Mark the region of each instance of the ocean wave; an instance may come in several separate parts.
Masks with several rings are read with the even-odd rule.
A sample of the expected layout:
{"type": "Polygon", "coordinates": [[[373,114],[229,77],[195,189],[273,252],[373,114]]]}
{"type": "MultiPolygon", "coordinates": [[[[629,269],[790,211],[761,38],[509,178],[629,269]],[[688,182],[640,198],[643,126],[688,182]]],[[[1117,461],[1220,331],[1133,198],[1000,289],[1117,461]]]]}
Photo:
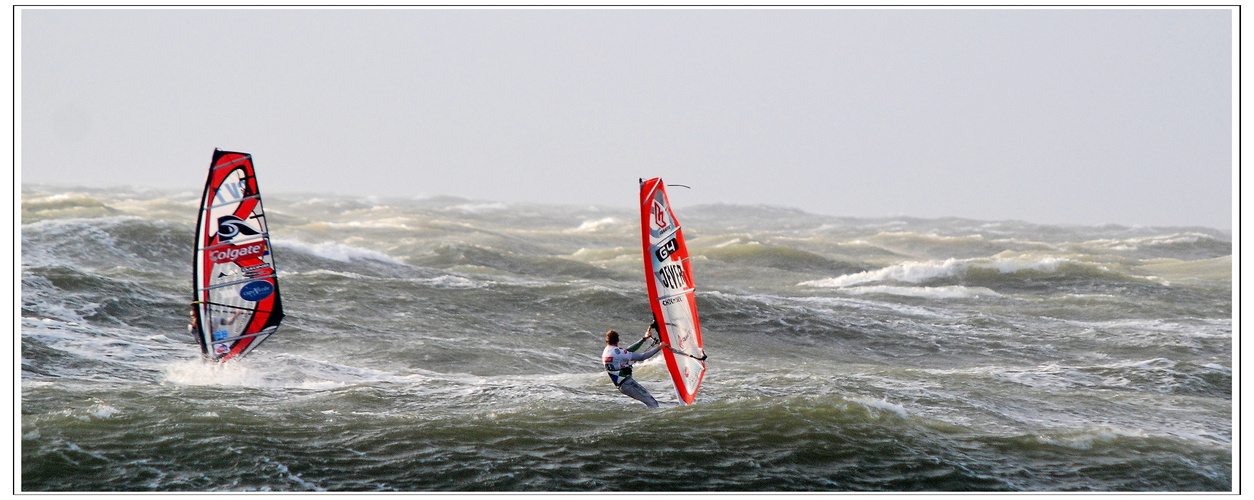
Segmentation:
{"type": "Polygon", "coordinates": [[[919,262],[915,261],[892,265],[877,270],[867,271],[830,278],[800,282],[798,286],[822,288],[841,288],[876,282],[922,283],[939,279],[962,277],[973,271],[991,271],[1005,275],[1012,275],[1025,272],[1042,273],[1054,273],[1067,266],[1084,267],[1089,265],[1068,259],[1049,256],[1018,255],[1020,256],[965,259],[950,258],[943,261],[935,260],[919,262]]]}
{"type": "MultiPolygon", "coordinates": [[[[937,258],[951,257],[956,258],[972,258],[1000,253],[1004,251],[1027,252],[1046,252],[1056,250],[1051,244],[1034,241],[1007,237],[989,238],[979,233],[963,233],[963,231],[976,228],[965,228],[961,226],[945,227],[944,231],[937,229],[927,232],[921,232],[924,228],[920,227],[904,231],[886,231],[860,237],[878,247],[903,255],[910,255],[916,258],[926,257],[937,258]],[[943,232],[957,232],[960,234],[943,234],[943,232]]],[[[919,221],[914,221],[912,225],[917,225],[919,221]]]]}
{"type": "Polygon", "coordinates": [[[1079,451],[1102,454],[1130,450],[1143,454],[1166,452],[1177,452],[1183,448],[1197,452],[1224,452],[1229,450],[1231,439],[1205,434],[1151,432],[1144,429],[1128,426],[1102,425],[1085,425],[1077,428],[1059,428],[1039,431],[1029,434],[1005,437],[991,437],[986,440],[1003,442],[1010,446],[1042,452],[1058,451],[1064,453],[1079,451]]]}
{"type": "Polygon", "coordinates": [[[1087,240],[1071,246],[1075,249],[1090,252],[1104,252],[1129,255],[1141,258],[1176,258],[1185,260],[1209,259],[1233,255],[1233,246],[1231,241],[1213,235],[1196,232],[1151,235],[1131,238],[1087,240]]]}
{"type": "Polygon", "coordinates": [[[28,315],[42,318],[46,321],[59,320],[65,322],[72,322],[76,324],[84,321],[83,314],[93,314],[100,304],[87,302],[64,296],[48,278],[41,276],[28,276],[22,278],[22,310],[24,316],[28,315]]]}
{"type": "Polygon", "coordinates": [[[864,270],[862,265],[836,261],[814,253],[785,246],[761,243],[754,241],[743,242],[738,238],[707,248],[691,248],[691,252],[694,257],[704,257],[722,262],[749,267],[770,268],[799,272],[851,272],[864,270]]]}
{"type": "Polygon", "coordinates": [[[549,278],[561,276],[589,279],[602,278],[612,278],[619,275],[614,271],[563,256],[545,255],[528,255],[476,245],[442,244],[431,253],[414,259],[419,264],[438,269],[464,269],[469,274],[479,274],[466,268],[476,268],[480,271],[494,271],[529,277],[549,278]]]}
{"type": "Polygon", "coordinates": [[[104,203],[88,192],[71,192],[49,193],[22,193],[21,204],[22,208],[32,210],[55,209],[70,207],[105,207],[104,203]]]}
{"type": "Polygon", "coordinates": [[[368,260],[397,265],[407,265],[400,260],[384,253],[374,250],[347,245],[335,242],[327,242],[312,244],[294,240],[273,240],[276,249],[287,249],[342,263],[348,263],[358,260],[368,260]]]}
{"type": "Polygon", "coordinates": [[[367,297],[373,287],[377,287],[384,283],[417,284],[424,285],[434,288],[459,289],[474,288],[483,288],[493,283],[475,280],[462,276],[445,274],[429,277],[418,275],[395,274],[383,275],[360,273],[346,270],[324,269],[315,269],[302,271],[285,271],[280,274],[286,279],[301,278],[310,278],[301,282],[303,286],[322,286],[330,282],[315,280],[320,277],[345,278],[337,281],[344,284],[345,280],[358,282],[353,284],[364,288],[357,288],[357,292],[367,297]]]}
{"type": "Polygon", "coordinates": [[[838,288],[879,281],[895,281],[917,283],[939,277],[950,277],[969,268],[971,264],[955,259],[948,259],[944,261],[910,262],[894,265],[877,270],[863,272],[818,280],[803,281],[797,285],[821,288],[838,288]]]}
{"type": "Polygon", "coordinates": [[[487,285],[461,276],[447,275],[448,274],[428,279],[423,281],[439,288],[479,288],[487,285]]]}
{"type": "Polygon", "coordinates": [[[963,313],[943,308],[904,304],[847,297],[787,296],[764,294],[736,294],[716,291],[698,292],[697,298],[703,319],[708,316],[733,323],[751,320],[757,322],[787,319],[789,323],[803,323],[807,321],[819,321],[820,331],[847,326],[852,319],[866,317],[876,317],[881,313],[888,313],[890,317],[898,315],[916,318],[939,319],[953,319],[963,317],[963,313]]]}
{"type": "Polygon", "coordinates": [[[459,212],[470,214],[480,214],[490,212],[496,212],[508,210],[509,206],[504,203],[498,202],[483,202],[481,203],[465,203],[448,207],[443,210],[459,212]]]}
{"type": "MultiPolygon", "coordinates": [[[[1084,241],[1081,245],[1108,250],[1133,251],[1148,247],[1194,245],[1220,242],[1215,237],[1201,233],[1189,232],[1121,239],[1103,239],[1084,241]]],[[[1228,242],[1221,242],[1227,245],[1228,242]]]]}
{"type": "Polygon", "coordinates": [[[608,217],[600,219],[584,221],[579,227],[565,230],[564,232],[571,233],[589,233],[596,232],[608,227],[619,224],[619,220],[613,217],[608,217]]]}
{"type": "Polygon", "coordinates": [[[60,266],[23,269],[22,284],[22,316],[48,317],[70,321],[120,325],[149,328],[162,327],[170,323],[165,315],[154,315],[153,311],[176,309],[185,304],[172,287],[174,282],[154,284],[151,276],[131,276],[120,274],[112,276],[60,266]]]}
{"type": "Polygon", "coordinates": [[[41,320],[22,318],[23,372],[26,377],[37,365],[49,371],[43,374],[68,379],[113,380],[125,382],[148,379],[159,362],[175,358],[184,358],[200,354],[191,337],[186,334],[186,322],[182,326],[186,342],[174,342],[134,337],[129,328],[115,328],[71,321],[67,322],[48,318],[41,320]],[[42,361],[27,366],[28,357],[31,362],[42,361]]]}
{"type": "Polygon", "coordinates": [[[184,224],[147,220],[135,216],[123,215],[90,219],[76,218],[41,221],[22,225],[22,265],[30,267],[63,266],[83,270],[100,270],[121,267],[142,271],[158,270],[164,272],[174,272],[188,265],[192,254],[192,228],[184,224]]]}
{"type": "MultiPolygon", "coordinates": [[[[373,197],[357,197],[335,196],[326,197],[322,196],[314,196],[312,197],[303,197],[291,203],[290,207],[294,209],[317,208],[322,209],[328,209],[335,213],[340,213],[358,210],[368,210],[378,206],[378,200],[373,197]]],[[[273,196],[272,198],[282,200],[283,196],[273,196]]]]}
{"type": "Polygon", "coordinates": [[[629,262],[634,265],[639,265],[641,260],[641,256],[638,249],[619,246],[610,248],[596,248],[582,247],[567,257],[590,263],[624,263],[629,262]]]}
{"type": "Polygon", "coordinates": [[[979,373],[993,378],[1036,389],[1052,391],[1074,390],[1079,388],[1223,397],[1230,397],[1232,369],[1227,367],[1209,363],[1203,364],[1180,362],[1164,358],[1133,361],[1122,361],[1101,365],[1073,365],[1053,363],[1031,368],[981,367],[964,370],[970,373],[979,373]]]}
{"type": "Polygon", "coordinates": [[[21,207],[21,220],[23,224],[33,223],[45,220],[51,220],[71,218],[94,218],[112,216],[122,214],[120,210],[110,207],[91,194],[80,192],[34,195],[22,194],[21,207]]]}
{"type": "Polygon", "coordinates": [[[60,220],[77,218],[92,219],[125,215],[135,215],[151,220],[159,220],[172,222],[189,221],[194,224],[195,211],[199,200],[199,194],[177,191],[136,189],[132,188],[86,189],[73,191],[51,192],[35,189],[28,189],[24,185],[22,195],[22,220],[24,224],[47,220],[60,220]]]}
{"type": "Polygon", "coordinates": [[[243,362],[221,363],[210,363],[200,358],[169,364],[163,367],[163,383],[191,386],[206,386],[239,387],[324,390],[345,387],[349,383],[341,381],[306,379],[287,370],[277,371],[243,362]]]}
{"type": "Polygon", "coordinates": [[[1233,263],[1231,255],[1206,259],[1185,260],[1170,258],[1162,258],[1150,260],[1136,268],[1139,272],[1148,273],[1145,278],[1159,282],[1166,286],[1192,286],[1218,288],[1230,288],[1232,284],[1233,270],[1233,263]]]}
{"type": "Polygon", "coordinates": [[[352,220],[344,222],[319,221],[306,224],[297,229],[301,229],[332,234],[342,233],[344,229],[394,230],[412,232],[417,232],[423,229],[413,226],[419,219],[411,217],[385,217],[371,220],[352,220]]]}
{"type": "Polygon", "coordinates": [[[1231,486],[1234,382],[1231,255],[1221,253],[1224,237],[1191,238],[1205,229],[1091,228],[956,220],[838,218],[756,207],[710,207],[678,213],[689,239],[708,369],[695,405],[679,403],[663,355],[639,364],[635,374],[663,405],[653,412],[613,389],[599,358],[609,327],[636,338],[649,322],[650,305],[641,266],[638,214],[626,208],[598,210],[535,204],[493,209],[465,199],[388,200],[386,204],[349,196],[266,197],[287,318],[261,348],[224,366],[204,361],[187,327],[195,194],[75,191],[122,213],[71,218],[75,204],[98,211],[92,201],[56,199],[57,192],[26,194],[43,219],[22,225],[21,348],[23,491],[251,490],[410,491],[693,490],[740,491],[1225,490],[1231,486]],[[250,430],[267,429],[276,439],[231,439],[250,430]],[[1147,237],[1131,250],[1110,242],[1147,237]]]}
{"type": "Polygon", "coordinates": [[[868,412],[888,412],[894,414],[900,418],[905,419],[910,416],[903,405],[890,402],[883,398],[879,399],[875,399],[855,396],[848,399],[868,409],[868,412]]]}
{"type": "Polygon", "coordinates": [[[862,295],[881,294],[932,299],[954,299],[988,297],[999,297],[999,294],[990,289],[982,287],[951,286],[931,287],[870,286],[857,286],[853,287],[842,288],[842,292],[862,295]]]}

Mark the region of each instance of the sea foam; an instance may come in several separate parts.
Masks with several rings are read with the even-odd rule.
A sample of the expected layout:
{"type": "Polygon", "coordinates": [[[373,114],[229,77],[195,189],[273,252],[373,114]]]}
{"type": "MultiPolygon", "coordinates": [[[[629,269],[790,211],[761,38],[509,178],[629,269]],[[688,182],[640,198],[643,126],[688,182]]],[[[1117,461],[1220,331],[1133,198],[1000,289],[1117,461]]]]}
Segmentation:
{"type": "Polygon", "coordinates": [[[867,294],[877,294],[936,299],[953,299],[982,297],[995,297],[1000,295],[992,290],[984,287],[946,286],[938,287],[916,287],[880,286],[866,286],[846,288],[845,292],[862,295],[867,294]]]}
{"type": "Polygon", "coordinates": [[[311,244],[293,240],[274,240],[275,248],[284,248],[339,262],[347,263],[356,260],[370,260],[399,265],[406,265],[402,261],[378,251],[331,242],[311,244]]]}
{"type": "Polygon", "coordinates": [[[608,217],[597,220],[584,221],[579,227],[567,230],[564,232],[573,233],[583,233],[596,232],[619,222],[615,217],[608,217]]]}
{"type": "Polygon", "coordinates": [[[808,286],[822,288],[839,288],[880,281],[919,283],[934,279],[958,276],[972,269],[982,269],[995,270],[1005,274],[1011,274],[1022,271],[1054,272],[1062,264],[1071,262],[1069,260],[1050,257],[1039,258],[1021,257],[999,257],[995,258],[961,259],[950,258],[943,261],[906,262],[871,271],[867,271],[831,278],[800,282],[797,286],[808,286]]]}

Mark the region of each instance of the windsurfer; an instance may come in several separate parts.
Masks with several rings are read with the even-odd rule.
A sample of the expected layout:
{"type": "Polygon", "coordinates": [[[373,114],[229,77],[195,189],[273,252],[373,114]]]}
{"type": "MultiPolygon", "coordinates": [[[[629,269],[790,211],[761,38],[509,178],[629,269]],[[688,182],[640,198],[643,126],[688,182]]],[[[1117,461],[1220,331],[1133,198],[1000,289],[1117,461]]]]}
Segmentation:
{"type": "Polygon", "coordinates": [[[196,336],[196,325],[198,321],[197,314],[197,308],[195,303],[193,303],[190,313],[190,321],[188,327],[188,334],[195,338],[196,336]]]}
{"type": "Polygon", "coordinates": [[[647,339],[651,338],[650,333],[658,328],[655,320],[639,341],[625,349],[618,347],[619,337],[618,333],[613,330],[607,331],[606,336],[607,347],[603,350],[603,361],[608,374],[615,386],[623,393],[642,402],[652,408],[658,407],[658,403],[645,388],[635,381],[631,375],[631,362],[648,359],[665,347],[670,347],[665,343],[660,343],[655,347],[642,353],[636,353],[647,339]]]}

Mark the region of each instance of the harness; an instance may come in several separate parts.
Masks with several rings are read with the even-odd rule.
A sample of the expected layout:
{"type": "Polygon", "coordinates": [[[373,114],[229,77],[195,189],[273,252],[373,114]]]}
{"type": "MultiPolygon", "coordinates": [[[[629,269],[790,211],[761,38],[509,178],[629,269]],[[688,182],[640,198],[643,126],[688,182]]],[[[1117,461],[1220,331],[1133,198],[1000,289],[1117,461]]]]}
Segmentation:
{"type": "Polygon", "coordinates": [[[609,379],[614,383],[614,387],[620,386],[627,381],[627,377],[631,377],[631,365],[624,366],[614,371],[614,358],[609,356],[606,360],[606,373],[609,373],[609,379]]]}
{"type": "Polygon", "coordinates": [[[618,387],[622,385],[627,379],[631,377],[632,371],[631,366],[627,366],[619,370],[612,370],[608,367],[611,365],[607,362],[607,372],[615,386],[618,387]]]}

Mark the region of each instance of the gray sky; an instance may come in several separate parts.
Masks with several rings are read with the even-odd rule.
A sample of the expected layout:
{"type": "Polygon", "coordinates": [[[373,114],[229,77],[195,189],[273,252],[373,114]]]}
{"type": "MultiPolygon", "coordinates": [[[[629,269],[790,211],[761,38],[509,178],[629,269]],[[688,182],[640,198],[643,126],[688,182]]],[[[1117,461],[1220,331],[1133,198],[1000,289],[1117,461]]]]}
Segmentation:
{"type": "Polygon", "coordinates": [[[717,202],[782,205],[828,215],[944,217],[1074,224],[1199,225],[1227,229],[1232,224],[1233,126],[1232,10],[1100,9],[745,9],[175,10],[21,9],[20,16],[21,182],[93,186],[135,185],[200,190],[214,147],[253,153],[262,192],[319,192],[389,196],[447,194],[490,200],[634,206],[639,176],[692,186],[671,195],[676,206],[717,202]]]}

